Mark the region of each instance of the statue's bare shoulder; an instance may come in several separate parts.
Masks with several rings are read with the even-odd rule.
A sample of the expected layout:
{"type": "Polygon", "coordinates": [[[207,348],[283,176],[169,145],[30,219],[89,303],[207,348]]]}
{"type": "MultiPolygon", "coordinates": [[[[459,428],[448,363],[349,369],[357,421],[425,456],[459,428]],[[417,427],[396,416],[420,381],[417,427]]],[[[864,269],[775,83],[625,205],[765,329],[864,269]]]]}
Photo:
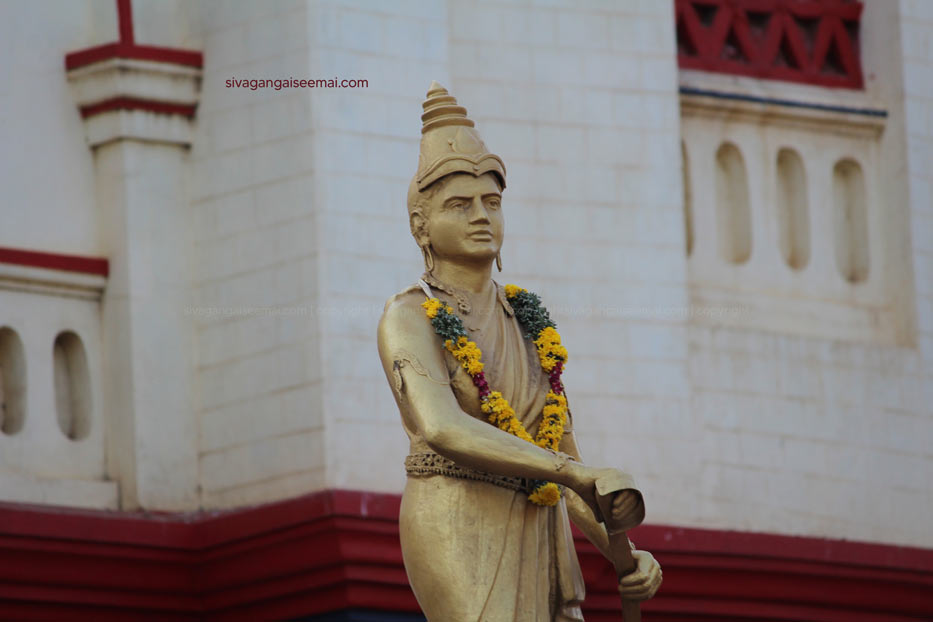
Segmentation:
{"type": "Polygon", "coordinates": [[[380,333],[384,324],[394,329],[398,329],[411,327],[415,324],[424,325],[426,318],[422,304],[425,298],[424,294],[416,283],[410,286],[388,298],[385,304],[382,316],[380,320],[380,333]]]}
{"type": "Polygon", "coordinates": [[[388,380],[395,389],[397,400],[402,400],[403,384],[400,369],[408,364],[421,377],[434,381],[429,386],[447,385],[447,369],[438,339],[422,305],[425,299],[424,293],[419,286],[414,285],[394,295],[387,300],[378,328],[377,340],[380,357],[388,380]]]}
{"type": "Polygon", "coordinates": [[[384,314],[391,308],[401,305],[408,306],[414,305],[419,307],[424,300],[425,296],[418,284],[412,284],[399,292],[389,297],[385,303],[384,314]]]}
{"type": "Polygon", "coordinates": [[[438,352],[436,336],[422,306],[426,296],[416,283],[387,299],[378,329],[378,338],[380,354],[384,358],[391,357],[401,349],[418,355],[438,352]]]}

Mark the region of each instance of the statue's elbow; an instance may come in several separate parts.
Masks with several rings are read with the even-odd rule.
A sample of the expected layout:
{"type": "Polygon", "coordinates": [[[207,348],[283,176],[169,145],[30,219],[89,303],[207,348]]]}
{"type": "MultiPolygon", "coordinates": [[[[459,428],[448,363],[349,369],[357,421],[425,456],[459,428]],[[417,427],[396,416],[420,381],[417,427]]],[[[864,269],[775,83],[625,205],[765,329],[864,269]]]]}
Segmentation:
{"type": "Polygon", "coordinates": [[[431,449],[437,453],[444,454],[448,452],[455,438],[455,434],[453,434],[449,427],[438,423],[432,423],[427,425],[423,426],[422,432],[424,440],[431,449]]]}

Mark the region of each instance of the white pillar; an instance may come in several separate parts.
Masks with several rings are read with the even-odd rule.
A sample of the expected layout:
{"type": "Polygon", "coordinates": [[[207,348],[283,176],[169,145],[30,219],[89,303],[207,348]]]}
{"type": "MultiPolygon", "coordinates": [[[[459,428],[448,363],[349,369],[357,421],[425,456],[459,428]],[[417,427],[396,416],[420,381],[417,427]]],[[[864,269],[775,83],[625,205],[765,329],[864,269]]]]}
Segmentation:
{"type": "Polygon", "coordinates": [[[189,510],[198,508],[197,428],[195,419],[194,360],[195,356],[193,316],[185,311],[191,305],[192,275],[189,213],[185,192],[185,172],[191,130],[190,126],[199,87],[200,69],[163,63],[112,58],[70,71],[68,76],[84,118],[88,143],[95,153],[95,181],[101,228],[101,245],[110,261],[111,275],[102,302],[103,377],[104,414],[107,425],[107,474],[120,483],[121,507],[169,511],[189,510]]]}

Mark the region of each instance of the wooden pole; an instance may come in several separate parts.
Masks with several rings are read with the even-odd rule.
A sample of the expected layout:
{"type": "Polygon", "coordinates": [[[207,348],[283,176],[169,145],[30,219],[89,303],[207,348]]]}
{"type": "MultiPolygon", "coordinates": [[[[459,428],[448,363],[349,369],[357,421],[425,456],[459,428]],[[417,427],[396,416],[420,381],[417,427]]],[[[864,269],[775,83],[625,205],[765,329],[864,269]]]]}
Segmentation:
{"type": "MultiPolygon", "coordinates": [[[[616,474],[600,478],[596,483],[597,500],[602,519],[608,533],[610,550],[618,580],[636,569],[636,565],[626,532],[644,521],[644,502],[640,492],[635,486],[634,477],[619,470],[616,474]],[[616,522],[612,518],[612,504],[614,496],[624,491],[631,491],[640,498],[634,519],[616,522]]],[[[622,598],[622,610],[624,622],[641,622],[640,606],[639,602],[622,598]]]]}

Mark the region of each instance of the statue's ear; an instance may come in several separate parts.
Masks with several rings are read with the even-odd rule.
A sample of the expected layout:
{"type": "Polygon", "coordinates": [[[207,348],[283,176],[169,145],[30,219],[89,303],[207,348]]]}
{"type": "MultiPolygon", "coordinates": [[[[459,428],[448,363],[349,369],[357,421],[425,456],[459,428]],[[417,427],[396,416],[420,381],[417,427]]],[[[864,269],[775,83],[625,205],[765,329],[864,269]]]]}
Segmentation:
{"type": "Polygon", "coordinates": [[[423,246],[429,243],[429,236],[427,224],[427,220],[424,216],[420,209],[415,209],[410,216],[410,226],[412,234],[419,246],[423,246]]]}

